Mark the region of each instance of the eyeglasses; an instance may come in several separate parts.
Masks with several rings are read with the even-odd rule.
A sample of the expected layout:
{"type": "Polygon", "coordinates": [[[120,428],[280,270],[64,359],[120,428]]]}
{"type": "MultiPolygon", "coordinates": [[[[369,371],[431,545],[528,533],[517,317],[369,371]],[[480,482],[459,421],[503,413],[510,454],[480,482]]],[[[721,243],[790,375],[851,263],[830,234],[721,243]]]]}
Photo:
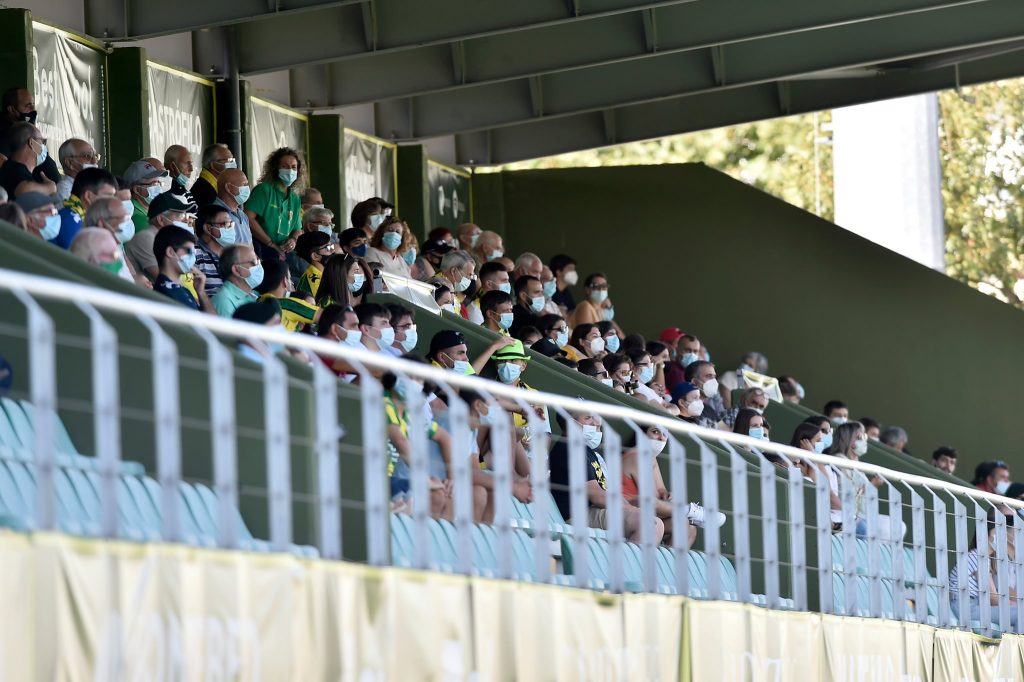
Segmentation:
{"type": "Polygon", "coordinates": [[[91,153],[84,153],[73,155],[72,158],[82,159],[87,162],[98,163],[102,158],[100,154],[93,152],[91,153]]]}
{"type": "Polygon", "coordinates": [[[329,243],[319,248],[318,251],[325,251],[328,253],[332,253],[336,250],[334,249],[336,248],[334,244],[329,243]]]}

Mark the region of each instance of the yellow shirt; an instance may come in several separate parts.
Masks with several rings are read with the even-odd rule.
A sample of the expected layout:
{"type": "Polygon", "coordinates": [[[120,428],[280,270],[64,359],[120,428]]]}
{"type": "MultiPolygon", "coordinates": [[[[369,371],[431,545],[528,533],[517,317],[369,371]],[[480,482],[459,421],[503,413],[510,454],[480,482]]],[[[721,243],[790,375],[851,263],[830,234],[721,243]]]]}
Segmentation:
{"type": "Polygon", "coordinates": [[[315,297],[317,294],[320,282],[323,276],[322,271],[311,264],[304,272],[299,281],[296,290],[308,293],[315,297]]]}

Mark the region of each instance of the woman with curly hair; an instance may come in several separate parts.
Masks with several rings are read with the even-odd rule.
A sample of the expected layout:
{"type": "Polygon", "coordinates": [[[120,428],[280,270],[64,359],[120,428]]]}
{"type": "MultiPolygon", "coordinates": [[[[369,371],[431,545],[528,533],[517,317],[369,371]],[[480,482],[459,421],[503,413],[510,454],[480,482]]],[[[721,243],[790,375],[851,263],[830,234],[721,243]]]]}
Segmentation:
{"type": "Polygon", "coordinates": [[[298,151],[288,147],[282,147],[271,153],[264,164],[259,183],[253,188],[244,208],[249,218],[255,244],[263,259],[267,259],[275,253],[286,254],[294,251],[296,240],[302,229],[301,218],[301,192],[304,164],[298,151]]]}

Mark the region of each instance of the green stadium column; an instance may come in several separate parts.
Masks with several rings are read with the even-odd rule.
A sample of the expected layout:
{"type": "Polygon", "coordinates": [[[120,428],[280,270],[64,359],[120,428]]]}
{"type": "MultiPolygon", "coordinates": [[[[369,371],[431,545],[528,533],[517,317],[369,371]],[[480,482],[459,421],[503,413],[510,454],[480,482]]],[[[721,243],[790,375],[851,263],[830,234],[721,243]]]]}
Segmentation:
{"type": "Polygon", "coordinates": [[[423,145],[409,145],[397,147],[397,195],[401,203],[397,208],[398,214],[412,226],[420,226],[419,239],[424,239],[427,231],[426,227],[430,222],[429,187],[427,169],[427,154],[423,145]]]}
{"type": "Polygon", "coordinates": [[[117,175],[122,174],[131,163],[148,155],[149,137],[149,94],[146,49],[137,47],[115,48],[108,58],[108,91],[110,135],[110,157],[105,165],[117,175]]]}
{"type": "Polygon", "coordinates": [[[0,63],[3,67],[0,71],[0,93],[14,87],[27,87],[34,90],[34,80],[32,54],[32,13],[23,9],[0,9],[0,63]]]}
{"type": "Polygon", "coordinates": [[[326,206],[331,207],[340,217],[335,220],[337,225],[346,225],[344,217],[346,203],[345,182],[345,165],[341,153],[344,141],[344,122],[342,117],[337,115],[316,115],[309,118],[309,156],[308,161],[310,185],[320,190],[326,206]]]}
{"type": "Polygon", "coordinates": [[[504,180],[504,173],[474,173],[471,184],[473,204],[472,218],[474,223],[499,234],[505,235],[505,220],[503,184],[504,180]]]}
{"type": "Polygon", "coordinates": [[[215,124],[215,140],[229,145],[250,181],[251,187],[256,185],[259,172],[258,163],[256,169],[256,177],[253,176],[250,165],[248,139],[246,132],[248,128],[250,87],[248,81],[242,80],[239,84],[240,117],[242,148],[236,150],[230,142],[231,118],[231,113],[229,109],[228,83],[224,81],[217,81],[215,88],[216,107],[215,124]]]}

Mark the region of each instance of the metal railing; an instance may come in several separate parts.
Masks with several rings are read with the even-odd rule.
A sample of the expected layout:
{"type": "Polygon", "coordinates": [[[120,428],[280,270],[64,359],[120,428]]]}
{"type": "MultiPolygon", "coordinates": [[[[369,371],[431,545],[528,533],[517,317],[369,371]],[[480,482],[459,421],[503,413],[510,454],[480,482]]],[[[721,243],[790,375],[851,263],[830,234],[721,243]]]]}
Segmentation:
{"type": "Polygon", "coordinates": [[[393,563],[614,591],[664,592],[785,608],[929,622],[942,627],[1020,632],[1024,619],[1024,560],[1012,548],[1024,545],[1023,503],[938,480],[729,433],[699,428],[670,417],[509,386],[307,336],[195,313],[180,307],[0,269],[0,288],[9,293],[0,325],[0,353],[24,352],[29,378],[19,394],[32,425],[31,463],[36,508],[29,528],[61,529],[59,414],[78,411],[92,426],[102,537],[123,537],[126,517],[120,501],[124,423],[133,418],[152,431],[154,452],[136,452],[157,476],[162,539],[188,542],[187,506],[180,489],[186,480],[207,483],[216,494],[216,547],[251,548],[239,536],[238,509],[264,508],[270,550],[295,551],[294,528],[307,527],[306,541],[325,559],[352,558],[351,544],[361,544],[361,558],[376,566],[393,563]],[[445,404],[451,446],[445,472],[453,510],[441,520],[431,517],[431,455],[424,392],[406,394],[410,451],[406,457],[412,514],[394,513],[389,488],[387,437],[382,376],[431,383],[445,404]],[[479,463],[470,443],[485,428],[459,394],[464,388],[479,393],[493,415],[484,444],[490,451],[493,517],[479,525],[473,475],[479,463]],[[518,405],[528,426],[530,504],[514,501],[514,485],[524,479],[513,467],[514,427],[508,409],[518,405]],[[241,360],[229,348],[238,341],[276,343],[309,354],[309,367],[271,355],[259,367],[241,360]],[[88,400],[64,398],[62,361],[68,347],[89,355],[88,400]],[[127,405],[123,393],[126,363],[149,363],[150,405],[127,405]],[[624,456],[636,457],[638,496],[628,502],[622,493],[624,456]],[[569,480],[551,481],[549,452],[564,442],[569,480]],[[345,361],[358,376],[357,386],[342,383],[316,356],[345,361]],[[581,414],[600,424],[603,442],[595,451],[585,445],[581,414]],[[211,456],[210,478],[183,475],[196,466],[197,450],[211,456]],[[187,371],[204,373],[208,396],[181,384],[187,371]],[[663,453],[655,457],[646,431],[656,426],[668,441],[663,453]],[[606,522],[592,529],[588,516],[602,494],[606,522]],[[702,505],[707,520],[725,514],[725,524],[694,522],[692,502],[702,505]],[[207,445],[184,447],[184,431],[197,427],[207,445]],[[183,416],[182,405],[208,401],[203,417],[183,416]],[[568,494],[568,519],[558,519],[555,495],[568,494]],[[602,469],[606,488],[596,495],[588,473],[602,469]],[[671,497],[657,495],[654,465],[656,461],[671,497]],[[257,460],[264,483],[248,486],[241,477],[251,475],[257,460]],[[236,389],[241,376],[249,377],[260,396],[236,389]],[[691,528],[701,527],[697,551],[687,546],[691,528]],[[626,541],[626,516],[633,518],[636,542],[626,541]],[[259,444],[260,454],[239,448],[243,437],[259,444]],[[658,543],[660,526],[670,531],[671,546],[658,543]],[[297,435],[293,426],[304,419],[311,433],[297,435]],[[242,419],[263,410],[255,428],[242,419]],[[828,476],[838,479],[838,509],[828,476]],[[294,400],[299,390],[313,397],[308,404],[294,400]],[[66,313],[71,306],[81,314],[84,326],[66,313]],[[203,348],[198,355],[182,355],[184,346],[203,348]],[[309,486],[298,486],[297,461],[309,486]],[[950,570],[960,577],[955,591],[950,584],[950,570]],[[878,475],[882,485],[863,484],[878,475]],[[407,531],[407,546],[395,539],[407,531]],[[25,321],[11,313],[19,305],[25,321]],[[622,445],[633,434],[636,447],[622,445]]]}

